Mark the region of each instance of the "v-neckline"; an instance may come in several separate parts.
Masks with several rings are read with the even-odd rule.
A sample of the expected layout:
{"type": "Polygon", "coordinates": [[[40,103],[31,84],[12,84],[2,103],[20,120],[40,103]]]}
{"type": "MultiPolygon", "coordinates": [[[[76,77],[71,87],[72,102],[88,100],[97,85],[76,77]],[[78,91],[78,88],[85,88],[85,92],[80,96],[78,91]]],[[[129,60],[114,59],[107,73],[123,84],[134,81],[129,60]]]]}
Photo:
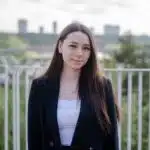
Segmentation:
{"type": "MultiPolygon", "coordinates": [[[[49,104],[46,105],[52,105],[49,107],[46,106],[47,110],[47,117],[48,117],[50,113],[51,115],[49,119],[48,118],[49,122],[48,120],[49,123],[48,123],[50,127],[54,137],[55,142],[59,145],[61,145],[61,139],[59,131],[59,127],[57,117],[58,102],[59,98],[59,82],[57,81],[54,86],[53,84],[49,83],[49,90],[47,94],[50,96],[46,96],[51,98],[47,100],[49,104]]],[[[77,141],[78,143],[78,138],[77,138],[80,134],[79,132],[83,129],[81,129],[83,122],[84,124],[84,120],[83,117],[85,100],[86,99],[82,98],[80,107],[80,111],[78,117],[76,126],[74,132],[72,139],[71,146],[76,145],[77,141]]]]}
{"type": "MultiPolygon", "coordinates": [[[[76,137],[79,126],[79,124],[81,121],[80,122],[82,115],[82,111],[83,103],[82,99],[80,105],[79,113],[76,124],[74,131],[74,133],[71,141],[71,145],[73,145],[74,142],[76,137]]],[[[59,99],[57,99],[56,106],[55,110],[57,111],[53,114],[56,114],[55,119],[56,117],[56,123],[57,133],[60,143],[60,145],[61,143],[62,145],[61,140],[59,129],[58,118],[57,119],[58,113],[57,109],[58,111],[58,105],[59,99]]]]}

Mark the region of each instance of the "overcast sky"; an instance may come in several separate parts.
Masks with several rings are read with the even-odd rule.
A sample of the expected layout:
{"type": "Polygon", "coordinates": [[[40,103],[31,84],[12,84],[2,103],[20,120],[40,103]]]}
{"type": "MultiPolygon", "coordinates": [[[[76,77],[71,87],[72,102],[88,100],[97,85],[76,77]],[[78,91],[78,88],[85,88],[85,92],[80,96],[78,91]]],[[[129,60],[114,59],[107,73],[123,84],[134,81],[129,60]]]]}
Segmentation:
{"type": "Polygon", "coordinates": [[[50,32],[52,27],[51,26],[53,20],[58,20],[58,31],[62,30],[63,27],[72,21],[76,20],[80,21],[88,26],[92,26],[95,28],[95,32],[102,32],[103,26],[105,24],[121,25],[121,33],[129,29],[135,34],[150,34],[150,0],[0,0],[0,31],[10,31],[17,32],[17,19],[22,18],[27,18],[29,26],[29,31],[37,32],[40,25],[45,25],[45,32],[50,32]]]}

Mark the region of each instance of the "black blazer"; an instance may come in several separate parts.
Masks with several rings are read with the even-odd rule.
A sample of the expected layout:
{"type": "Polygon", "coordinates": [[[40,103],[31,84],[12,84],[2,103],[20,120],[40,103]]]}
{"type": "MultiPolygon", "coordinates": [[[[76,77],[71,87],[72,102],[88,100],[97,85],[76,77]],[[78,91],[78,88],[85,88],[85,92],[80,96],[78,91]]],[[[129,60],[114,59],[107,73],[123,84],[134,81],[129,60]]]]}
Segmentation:
{"type": "MultiPolygon", "coordinates": [[[[58,126],[57,117],[57,109],[59,89],[59,79],[57,82],[51,81],[45,77],[41,77],[33,80],[32,83],[30,92],[29,96],[28,111],[28,150],[53,150],[60,149],[61,145],[58,126]]],[[[108,79],[108,88],[106,88],[107,95],[107,99],[106,99],[108,107],[108,112],[111,119],[112,125],[110,134],[106,136],[101,129],[99,124],[94,113],[84,97],[81,103],[81,107],[79,116],[77,124],[71,145],[71,147],[76,148],[88,149],[99,150],[119,150],[118,145],[118,137],[117,124],[115,107],[113,97],[112,91],[112,87],[110,82],[108,79]]]]}

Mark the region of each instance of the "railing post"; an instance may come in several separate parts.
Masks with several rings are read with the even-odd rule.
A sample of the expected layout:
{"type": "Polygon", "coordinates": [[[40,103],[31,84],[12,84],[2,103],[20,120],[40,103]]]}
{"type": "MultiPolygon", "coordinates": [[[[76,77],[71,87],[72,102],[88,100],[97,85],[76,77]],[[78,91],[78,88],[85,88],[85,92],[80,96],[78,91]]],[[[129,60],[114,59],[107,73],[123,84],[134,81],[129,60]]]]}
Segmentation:
{"type": "Polygon", "coordinates": [[[26,145],[24,146],[26,146],[25,150],[28,150],[27,135],[28,137],[27,129],[28,119],[27,121],[28,116],[27,112],[28,114],[28,104],[29,90],[29,83],[30,85],[29,78],[28,69],[26,69],[25,72],[25,135],[26,143],[25,141],[26,145]]]}
{"type": "MultiPolygon", "coordinates": [[[[118,75],[117,78],[117,85],[118,89],[117,87],[118,91],[117,89],[118,103],[119,107],[121,108],[122,102],[121,104],[122,100],[122,72],[118,71],[117,74],[118,75]]],[[[119,150],[121,150],[121,140],[122,142],[121,137],[122,137],[121,134],[122,136],[121,131],[121,124],[118,124],[118,128],[119,140],[119,150]]]]}
{"type": "Polygon", "coordinates": [[[142,80],[142,74],[143,76],[142,72],[139,72],[138,77],[138,109],[139,107],[138,112],[138,150],[142,150],[142,95],[143,91],[142,93],[143,89],[142,80]]]}
{"type": "Polygon", "coordinates": [[[17,114],[16,110],[17,106],[15,105],[17,105],[16,100],[16,84],[17,86],[16,81],[16,68],[13,69],[12,84],[12,89],[13,93],[12,97],[13,95],[12,100],[13,101],[12,105],[13,109],[12,107],[13,120],[12,118],[13,122],[13,150],[17,150],[17,136],[16,138],[17,134],[17,117],[16,119],[17,114]]]}
{"type": "Polygon", "coordinates": [[[8,144],[8,139],[9,141],[8,136],[8,120],[9,122],[8,117],[9,117],[8,114],[8,110],[9,112],[8,107],[8,94],[9,96],[8,91],[8,68],[7,64],[4,65],[5,71],[5,87],[4,85],[5,89],[4,104],[4,142],[5,140],[4,145],[4,149],[7,150],[9,149],[8,144]]]}
{"type": "Polygon", "coordinates": [[[128,107],[128,119],[127,132],[127,136],[128,134],[127,139],[128,142],[127,143],[127,150],[131,150],[132,146],[131,148],[132,144],[131,146],[132,142],[132,132],[131,128],[132,122],[132,72],[128,72],[128,93],[127,97],[128,107]]]}

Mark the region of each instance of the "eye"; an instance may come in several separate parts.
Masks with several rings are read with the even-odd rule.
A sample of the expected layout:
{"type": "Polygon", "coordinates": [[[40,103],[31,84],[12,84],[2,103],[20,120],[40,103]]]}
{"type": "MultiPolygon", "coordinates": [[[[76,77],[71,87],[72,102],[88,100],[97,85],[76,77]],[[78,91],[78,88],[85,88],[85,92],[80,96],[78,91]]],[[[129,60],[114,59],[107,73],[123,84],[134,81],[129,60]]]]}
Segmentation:
{"type": "Polygon", "coordinates": [[[90,49],[91,48],[87,47],[82,48],[85,50],[90,51],[90,49]]]}
{"type": "Polygon", "coordinates": [[[69,47],[74,48],[78,47],[77,46],[72,44],[70,45],[69,46],[69,47]]]}

